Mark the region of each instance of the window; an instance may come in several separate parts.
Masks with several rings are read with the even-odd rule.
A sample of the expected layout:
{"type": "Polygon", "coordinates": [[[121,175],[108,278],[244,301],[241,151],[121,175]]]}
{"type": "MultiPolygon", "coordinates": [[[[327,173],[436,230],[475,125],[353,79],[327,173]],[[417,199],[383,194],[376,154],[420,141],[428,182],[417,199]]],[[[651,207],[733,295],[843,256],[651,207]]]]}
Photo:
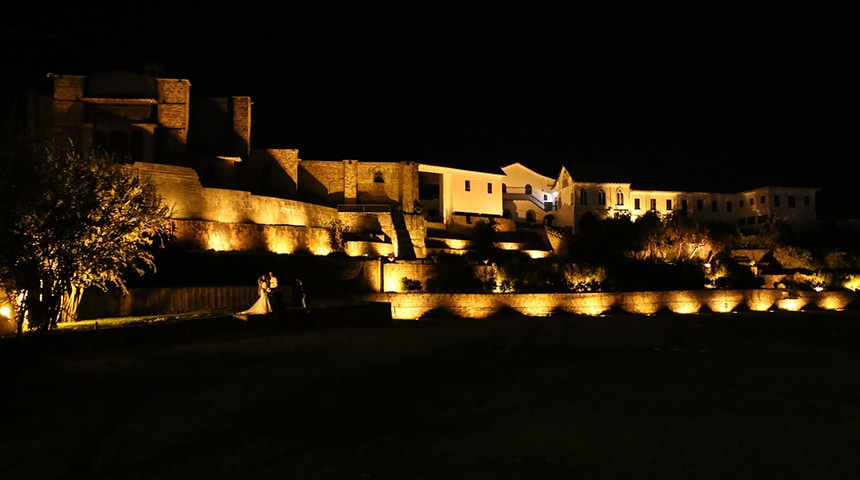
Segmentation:
{"type": "Polygon", "coordinates": [[[711,208],[712,212],[717,212],[718,210],[718,204],[716,200],[712,200],[711,203],[711,208]]]}
{"type": "Polygon", "coordinates": [[[525,193],[530,195],[531,193],[532,195],[532,187],[530,184],[526,184],[525,187],[525,193]]]}
{"type": "Polygon", "coordinates": [[[534,224],[536,221],[536,215],[534,211],[529,209],[526,213],[526,222],[529,224],[534,224]]]}
{"type": "Polygon", "coordinates": [[[492,194],[493,192],[492,183],[487,183],[487,192],[488,194],[492,194]]]}
{"type": "Polygon", "coordinates": [[[776,207],[780,207],[780,197],[777,195],[776,194],[773,198],[773,206],[776,207]]]}
{"type": "Polygon", "coordinates": [[[562,185],[563,188],[569,186],[568,179],[566,176],[563,178],[562,185]]]}
{"type": "Polygon", "coordinates": [[[752,196],[749,200],[749,205],[751,206],[755,205],[755,198],[753,197],[752,196]]]}
{"type": "Polygon", "coordinates": [[[607,205],[606,204],[606,195],[603,189],[602,188],[598,190],[598,205],[603,206],[607,205]]]}
{"type": "Polygon", "coordinates": [[[766,202],[766,196],[762,195],[760,198],[760,202],[761,204],[765,204],[766,202]]]}
{"type": "Polygon", "coordinates": [[[582,205],[587,205],[587,193],[586,191],[583,187],[580,191],[580,202],[578,202],[582,205]]]}
{"type": "Polygon", "coordinates": [[[683,199],[682,202],[681,206],[681,210],[686,211],[688,210],[688,203],[686,199],[683,199]]]}
{"type": "Polygon", "coordinates": [[[809,196],[805,196],[804,199],[804,205],[806,206],[810,206],[811,202],[811,200],[809,196]]]}
{"type": "Polygon", "coordinates": [[[728,212],[732,212],[732,203],[731,201],[727,201],[726,204],[726,211],[728,212]]]}
{"type": "Polygon", "coordinates": [[[465,180],[465,191],[469,192],[471,189],[471,187],[470,180],[465,180]]]}
{"type": "Polygon", "coordinates": [[[619,188],[616,193],[616,205],[623,206],[624,204],[624,198],[623,189],[619,188]]]}
{"type": "Polygon", "coordinates": [[[672,209],[672,200],[670,199],[666,199],[666,209],[667,211],[671,211],[672,209]]]}
{"type": "Polygon", "coordinates": [[[703,209],[703,200],[699,199],[697,200],[696,201],[696,210],[698,211],[702,211],[703,209]]]}
{"type": "Polygon", "coordinates": [[[795,196],[791,195],[789,195],[787,201],[788,199],[788,206],[789,208],[793,208],[796,207],[796,203],[795,196]]]}
{"type": "Polygon", "coordinates": [[[384,183],[384,179],[383,175],[381,171],[375,171],[373,174],[373,182],[376,183],[384,183]]]}
{"type": "Polygon", "coordinates": [[[656,199],[651,199],[650,202],[650,207],[651,211],[655,211],[657,210],[657,206],[656,199]]]}
{"type": "Polygon", "coordinates": [[[744,206],[744,200],[742,199],[738,201],[738,204],[739,208],[743,208],[744,206]]]}
{"type": "Polygon", "coordinates": [[[640,200],[639,198],[635,198],[634,201],[634,209],[638,210],[641,208],[640,204],[640,200]]]}

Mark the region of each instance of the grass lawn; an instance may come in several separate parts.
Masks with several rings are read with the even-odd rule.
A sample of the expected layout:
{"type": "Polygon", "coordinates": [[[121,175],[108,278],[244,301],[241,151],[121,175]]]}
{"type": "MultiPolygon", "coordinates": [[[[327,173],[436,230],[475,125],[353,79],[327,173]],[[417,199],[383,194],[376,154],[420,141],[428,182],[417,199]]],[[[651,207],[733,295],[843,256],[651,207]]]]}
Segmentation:
{"type": "Polygon", "coordinates": [[[765,314],[694,316],[664,324],[664,344],[646,347],[615,344],[579,346],[552,341],[552,334],[536,335],[533,322],[412,322],[398,322],[392,327],[233,330],[205,336],[127,344],[119,348],[86,349],[34,357],[25,349],[6,349],[2,357],[0,407],[5,415],[0,432],[0,479],[319,479],[547,479],[574,478],[807,479],[860,478],[860,314],[844,312],[805,312],[778,317],[765,314]]]}

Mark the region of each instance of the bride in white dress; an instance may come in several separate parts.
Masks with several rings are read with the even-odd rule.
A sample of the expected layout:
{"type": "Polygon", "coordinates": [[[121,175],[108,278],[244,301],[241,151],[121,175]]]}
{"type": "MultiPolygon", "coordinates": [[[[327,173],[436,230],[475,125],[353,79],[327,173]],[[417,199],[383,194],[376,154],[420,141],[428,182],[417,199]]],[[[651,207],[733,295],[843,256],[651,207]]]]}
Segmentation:
{"type": "Polygon", "coordinates": [[[272,308],[268,294],[270,291],[269,283],[267,275],[264,274],[258,278],[258,291],[259,297],[255,303],[252,306],[245,310],[233,315],[243,320],[247,320],[248,315],[263,315],[272,313],[272,308]]]}

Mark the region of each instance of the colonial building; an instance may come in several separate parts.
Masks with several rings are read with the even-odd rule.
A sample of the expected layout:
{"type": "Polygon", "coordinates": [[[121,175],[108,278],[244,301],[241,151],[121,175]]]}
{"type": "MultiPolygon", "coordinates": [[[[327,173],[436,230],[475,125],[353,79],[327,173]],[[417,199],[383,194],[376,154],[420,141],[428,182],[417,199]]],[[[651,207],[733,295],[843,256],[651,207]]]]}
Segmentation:
{"type": "Polygon", "coordinates": [[[779,220],[800,229],[815,223],[815,188],[763,187],[747,191],[724,193],[639,190],[623,170],[612,167],[569,164],[561,165],[555,178],[540,174],[518,162],[500,168],[498,173],[408,162],[379,162],[356,160],[305,160],[296,149],[257,149],[250,144],[252,99],[244,97],[194,99],[190,80],[161,78],[141,73],[113,72],[86,77],[54,74],[52,93],[32,99],[29,122],[32,135],[70,137],[81,150],[103,149],[152,179],[166,203],[172,208],[177,238],[195,248],[222,250],[262,250],[281,253],[304,251],[322,255],[341,249],[349,255],[422,258],[437,250],[467,252],[470,244],[465,234],[477,221],[489,221],[508,234],[503,248],[521,248],[541,256],[540,247],[520,241],[510,232],[544,224],[573,230],[581,216],[591,214],[601,218],[627,216],[634,220],[649,211],[663,215],[681,210],[704,222],[719,221],[743,227],[755,227],[779,220]],[[331,241],[334,229],[343,234],[340,246],[331,241]]]}

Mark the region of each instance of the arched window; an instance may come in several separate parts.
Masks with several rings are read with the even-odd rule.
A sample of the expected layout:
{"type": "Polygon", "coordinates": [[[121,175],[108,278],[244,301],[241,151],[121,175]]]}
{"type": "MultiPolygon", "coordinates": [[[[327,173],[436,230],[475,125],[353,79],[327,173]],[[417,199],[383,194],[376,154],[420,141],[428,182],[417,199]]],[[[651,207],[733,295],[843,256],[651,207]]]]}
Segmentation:
{"type": "Polygon", "coordinates": [[[526,184],[525,187],[525,193],[530,195],[531,193],[532,195],[532,187],[530,184],[526,184]]]}
{"type": "Polygon", "coordinates": [[[383,175],[381,171],[378,170],[373,172],[373,182],[376,183],[384,183],[384,179],[383,175]]]}
{"type": "Polygon", "coordinates": [[[598,205],[603,206],[607,205],[606,204],[606,196],[605,192],[602,188],[598,190],[598,205]]]}
{"type": "Polygon", "coordinates": [[[546,193],[544,193],[543,196],[543,201],[546,202],[548,198],[546,193]]]}
{"type": "Polygon", "coordinates": [[[619,187],[616,193],[616,204],[620,206],[624,205],[624,194],[622,189],[620,188],[619,187]]]}
{"type": "Polygon", "coordinates": [[[534,224],[536,220],[536,215],[534,211],[529,209],[526,213],[526,222],[529,224],[534,224]]]}
{"type": "Polygon", "coordinates": [[[582,205],[587,205],[587,193],[585,188],[580,189],[580,199],[579,203],[582,205]]]}

